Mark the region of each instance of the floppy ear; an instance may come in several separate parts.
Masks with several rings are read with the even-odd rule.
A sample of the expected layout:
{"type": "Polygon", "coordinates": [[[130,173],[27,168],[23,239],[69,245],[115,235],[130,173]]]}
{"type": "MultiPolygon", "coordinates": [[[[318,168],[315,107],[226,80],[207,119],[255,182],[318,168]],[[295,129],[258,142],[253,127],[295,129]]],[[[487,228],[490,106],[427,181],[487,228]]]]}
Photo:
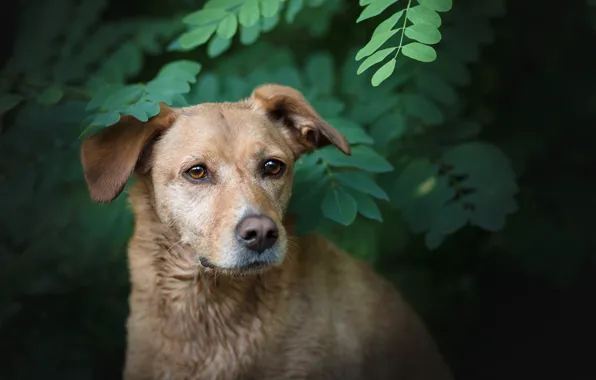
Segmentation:
{"type": "Polygon", "coordinates": [[[256,107],[264,111],[273,121],[282,123],[287,128],[293,141],[292,148],[297,156],[303,153],[312,151],[316,148],[333,144],[346,155],[350,155],[350,146],[346,138],[338,131],[321,118],[300,92],[290,87],[273,84],[265,84],[256,88],[251,95],[251,100],[256,107]]]}
{"type": "Polygon", "coordinates": [[[81,161],[85,177],[89,190],[91,199],[96,202],[103,203],[113,201],[122,191],[135,169],[141,172],[147,172],[149,168],[146,161],[148,149],[157,136],[172,125],[175,119],[175,111],[164,104],[160,104],[160,114],[153,117],[146,122],[142,122],[129,115],[123,115],[119,122],[84,140],[81,147],[81,161]]]}

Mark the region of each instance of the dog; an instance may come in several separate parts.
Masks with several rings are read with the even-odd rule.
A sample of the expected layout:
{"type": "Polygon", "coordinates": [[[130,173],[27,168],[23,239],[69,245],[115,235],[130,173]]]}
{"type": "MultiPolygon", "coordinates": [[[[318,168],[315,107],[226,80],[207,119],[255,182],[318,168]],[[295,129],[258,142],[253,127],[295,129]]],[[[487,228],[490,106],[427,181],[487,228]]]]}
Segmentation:
{"type": "Polygon", "coordinates": [[[295,238],[293,218],[285,213],[291,195],[294,163],[301,155],[331,144],[349,156],[351,150],[346,138],[321,117],[298,90],[277,84],[265,84],[255,88],[250,96],[237,102],[201,104],[177,109],[161,103],[159,114],[143,123],[131,116],[122,116],[119,122],[83,140],[81,147],[81,162],[90,197],[94,202],[107,203],[119,196],[132,176],[136,179],[128,192],[135,222],[134,231],[127,250],[131,285],[127,326],[127,350],[123,375],[125,380],[189,380],[202,379],[285,380],[294,379],[447,380],[453,377],[437,346],[422,321],[393,286],[370,268],[315,232],[295,238]]]}

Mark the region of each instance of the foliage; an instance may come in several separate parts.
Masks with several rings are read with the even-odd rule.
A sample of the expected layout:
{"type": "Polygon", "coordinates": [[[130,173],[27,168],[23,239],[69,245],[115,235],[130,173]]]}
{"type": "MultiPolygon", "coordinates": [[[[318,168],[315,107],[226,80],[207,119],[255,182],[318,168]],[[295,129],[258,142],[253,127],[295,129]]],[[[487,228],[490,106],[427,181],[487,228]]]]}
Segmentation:
{"type": "MultiPolygon", "coordinates": [[[[501,59],[512,43],[506,28],[498,26],[505,16],[505,0],[467,1],[435,0],[361,0],[358,4],[344,0],[220,0],[176,2],[165,7],[159,2],[139,3],[127,10],[120,3],[95,0],[27,1],[23,6],[12,54],[0,72],[0,279],[0,343],[12,346],[6,372],[16,378],[102,378],[120,376],[127,288],[125,248],[133,224],[123,196],[108,206],[90,203],[79,164],[80,138],[116,123],[123,114],[145,121],[159,113],[159,102],[178,107],[206,102],[238,100],[249,95],[253,88],[268,81],[297,87],[327,121],[348,137],[353,152],[349,158],[331,146],[302,157],[297,163],[290,212],[296,214],[299,234],[317,230],[357,257],[375,264],[387,277],[404,286],[417,308],[431,317],[445,312],[458,298],[471,296],[479,277],[466,268],[434,268],[429,262],[445,257],[479,261],[484,253],[510,260],[518,267],[564,287],[593,254],[594,241],[590,227],[594,184],[583,179],[579,169],[593,164],[593,149],[577,130],[593,121],[593,84],[589,64],[565,63],[556,57],[578,56],[567,44],[553,42],[555,35],[544,39],[549,63],[567,69],[566,79],[556,80],[548,69],[531,75],[525,86],[513,87],[501,59]],[[576,154],[561,154],[560,141],[575,144],[576,154]],[[64,346],[48,348],[60,329],[64,346]],[[540,164],[549,168],[547,177],[535,179],[540,164]],[[565,181],[555,182],[553,176],[565,172],[565,181]],[[159,16],[148,16],[150,7],[157,7],[159,16]],[[565,115],[578,114],[571,124],[565,115]],[[560,54],[549,53],[554,45],[560,54]],[[69,311],[77,315],[69,322],[69,311]]],[[[537,41],[517,54],[534,57],[537,41]]],[[[595,5],[587,0],[580,9],[595,5]]]]}

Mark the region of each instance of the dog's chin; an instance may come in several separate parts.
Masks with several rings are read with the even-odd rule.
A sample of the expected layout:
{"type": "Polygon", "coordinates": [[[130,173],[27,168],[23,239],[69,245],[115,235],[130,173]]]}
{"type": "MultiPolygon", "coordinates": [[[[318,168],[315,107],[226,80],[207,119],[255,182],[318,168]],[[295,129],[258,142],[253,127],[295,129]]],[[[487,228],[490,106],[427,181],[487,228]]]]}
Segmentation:
{"type": "Polygon", "coordinates": [[[219,274],[240,275],[254,275],[263,273],[280,265],[283,259],[277,252],[268,250],[260,254],[246,254],[244,251],[234,256],[239,258],[230,263],[223,263],[215,262],[205,257],[199,257],[200,264],[205,270],[215,272],[219,274]]]}

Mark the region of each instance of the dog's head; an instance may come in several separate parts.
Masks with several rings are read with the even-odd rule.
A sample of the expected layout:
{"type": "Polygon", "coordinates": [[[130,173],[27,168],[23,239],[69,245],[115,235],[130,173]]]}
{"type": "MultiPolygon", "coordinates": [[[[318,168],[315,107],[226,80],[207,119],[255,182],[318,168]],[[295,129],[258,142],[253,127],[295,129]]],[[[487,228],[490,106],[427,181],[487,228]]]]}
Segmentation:
{"type": "Polygon", "coordinates": [[[157,215],[166,226],[175,230],[184,244],[196,253],[197,262],[208,268],[230,272],[254,271],[281,263],[286,251],[287,237],[282,220],[291,195],[294,162],[304,153],[325,145],[333,144],[346,154],[350,155],[350,147],[345,137],[323,120],[298,91],[288,87],[270,84],[257,87],[250,97],[235,103],[209,103],[177,109],[162,105],[160,113],[145,123],[124,115],[118,123],[84,140],[81,150],[81,160],[91,197],[95,202],[110,202],[118,196],[133,173],[148,179],[152,192],[152,202],[157,215]]]}

